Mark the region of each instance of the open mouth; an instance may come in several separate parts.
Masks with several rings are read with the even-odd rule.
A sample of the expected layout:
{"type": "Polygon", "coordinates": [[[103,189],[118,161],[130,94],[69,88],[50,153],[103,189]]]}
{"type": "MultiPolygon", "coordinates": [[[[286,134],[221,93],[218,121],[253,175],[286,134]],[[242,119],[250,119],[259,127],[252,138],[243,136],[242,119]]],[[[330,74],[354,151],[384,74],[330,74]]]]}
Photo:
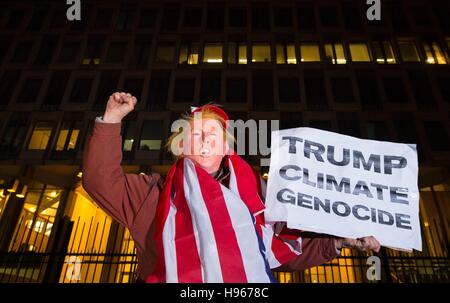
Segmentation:
{"type": "Polygon", "coordinates": [[[200,151],[200,156],[205,157],[207,157],[211,155],[211,153],[210,149],[206,148],[202,148],[200,151]]]}

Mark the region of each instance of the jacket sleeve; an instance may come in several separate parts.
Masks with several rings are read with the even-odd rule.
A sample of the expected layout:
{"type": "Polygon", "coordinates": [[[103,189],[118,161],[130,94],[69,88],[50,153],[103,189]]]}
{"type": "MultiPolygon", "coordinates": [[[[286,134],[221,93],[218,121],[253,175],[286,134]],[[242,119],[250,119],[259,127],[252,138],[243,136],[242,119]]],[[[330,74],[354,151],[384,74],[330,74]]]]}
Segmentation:
{"type": "Polygon", "coordinates": [[[86,191],[102,209],[118,222],[128,228],[132,227],[135,218],[145,201],[152,188],[158,183],[159,175],[154,174],[150,175],[138,174],[125,174],[121,166],[122,152],[121,123],[103,123],[96,121],[92,133],[89,138],[84,152],[82,182],[83,186],[86,191]]]}
{"type": "Polygon", "coordinates": [[[293,259],[284,264],[279,267],[274,269],[274,271],[299,271],[321,265],[331,260],[339,255],[339,250],[336,249],[334,237],[326,235],[311,233],[301,233],[302,239],[302,253],[293,259]]]}

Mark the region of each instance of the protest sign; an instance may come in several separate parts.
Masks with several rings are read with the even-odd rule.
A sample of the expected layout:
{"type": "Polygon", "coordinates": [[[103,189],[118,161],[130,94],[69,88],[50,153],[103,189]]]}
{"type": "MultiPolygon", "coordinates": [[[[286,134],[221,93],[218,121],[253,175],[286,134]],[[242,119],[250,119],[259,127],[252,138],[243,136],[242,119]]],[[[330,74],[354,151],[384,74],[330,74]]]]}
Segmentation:
{"type": "Polygon", "coordinates": [[[358,238],[366,236],[375,236],[383,246],[406,250],[421,250],[421,236],[419,220],[418,166],[416,146],[412,144],[404,144],[361,139],[353,137],[311,128],[296,128],[272,132],[271,158],[267,191],[265,217],[267,222],[286,222],[288,228],[310,231],[348,238],[358,238]]]}

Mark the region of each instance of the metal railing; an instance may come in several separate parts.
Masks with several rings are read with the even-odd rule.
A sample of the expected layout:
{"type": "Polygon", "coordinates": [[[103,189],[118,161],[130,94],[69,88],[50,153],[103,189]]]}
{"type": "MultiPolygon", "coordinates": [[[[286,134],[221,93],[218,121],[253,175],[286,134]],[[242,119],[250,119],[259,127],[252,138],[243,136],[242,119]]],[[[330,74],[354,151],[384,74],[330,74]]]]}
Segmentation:
{"type": "MultiPolygon", "coordinates": [[[[111,254],[99,253],[77,254],[55,254],[26,252],[28,253],[0,253],[0,283],[21,283],[26,282],[43,283],[47,282],[68,283],[127,283],[134,282],[137,263],[136,254],[111,254]]],[[[367,257],[361,256],[344,256],[335,259],[325,264],[302,271],[290,273],[283,272],[275,273],[275,277],[282,283],[395,283],[450,283],[450,259],[443,257],[439,258],[427,257],[387,257],[388,264],[381,264],[381,280],[371,280],[366,277],[370,265],[366,264],[367,257]]]]}

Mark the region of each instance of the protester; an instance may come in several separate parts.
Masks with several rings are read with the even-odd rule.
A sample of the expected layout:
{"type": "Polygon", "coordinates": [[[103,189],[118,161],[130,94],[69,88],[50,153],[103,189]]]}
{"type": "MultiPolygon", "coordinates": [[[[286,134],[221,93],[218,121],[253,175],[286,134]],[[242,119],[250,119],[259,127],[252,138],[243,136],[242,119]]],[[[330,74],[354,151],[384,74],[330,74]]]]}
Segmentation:
{"type": "Polygon", "coordinates": [[[110,96],[103,116],[97,118],[84,154],[83,186],[100,207],[129,230],[135,242],[139,264],[137,273],[138,281],[157,282],[275,282],[272,271],[298,271],[325,263],[338,255],[342,247],[353,247],[362,251],[371,250],[379,251],[380,245],[374,237],[367,237],[355,240],[289,230],[281,224],[270,226],[264,223],[264,209],[260,181],[250,166],[232,150],[229,143],[233,138],[227,131],[228,116],[221,108],[213,105],[202,106],[183,118],[189,129],[174,133],[168,143],[170,150],[177,157],[164,182],[159,174],[126,174],[121,167],[122,153],[121,120],[133,110],[138,100],[130,94],[117,92],[110,96]]]}

